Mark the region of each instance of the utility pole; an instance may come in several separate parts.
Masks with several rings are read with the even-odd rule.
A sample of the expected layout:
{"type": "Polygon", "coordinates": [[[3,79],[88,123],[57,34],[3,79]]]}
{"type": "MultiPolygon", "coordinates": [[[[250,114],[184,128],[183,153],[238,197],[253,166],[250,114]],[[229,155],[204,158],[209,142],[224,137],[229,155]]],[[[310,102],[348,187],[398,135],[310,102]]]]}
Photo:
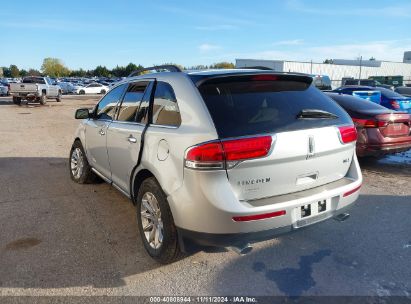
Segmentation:
{"type": "Polygon", "coordinates": [[[310,74],[313,74],[313,62],[311,58],[311,65],[310,66],[311,70],[310,74]]]}
{"type": "Polygon", "coordinates": [[[362,70],[362,56],[360,56],[360,67],[359,74],[358,85],[360,85],[361,76],[362,70]]]}

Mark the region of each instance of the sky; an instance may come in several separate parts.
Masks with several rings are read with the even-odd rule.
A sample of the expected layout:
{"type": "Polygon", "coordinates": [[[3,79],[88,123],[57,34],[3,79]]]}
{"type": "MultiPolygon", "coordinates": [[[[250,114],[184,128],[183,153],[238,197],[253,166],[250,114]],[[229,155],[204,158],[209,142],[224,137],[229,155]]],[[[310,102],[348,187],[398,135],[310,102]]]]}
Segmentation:
{"type": "Polygon", "coordinates": [[[40,68],[44,57],[60,58],[70,69],[91,69],[101,64],[110,68],[131,62],[145,66],[174,62],[185,66],[206,65],[222,61],[235,62],[235,58],[289,60],[322,62],[325,58],[354,59],[361,55],[366,59],[373,57],[379,60],[402,61],[404,51],[411,50],[411,0],[341,0],[337,1],[281,0],[224,0],[190,1],[158,0],[154,1],[126,0],[109,1],[79,0],[60,1],[37,0],[33,1],[7,1],[2,4],[0,11],[0,67],[15,64],[20,68],[40,68]]]}

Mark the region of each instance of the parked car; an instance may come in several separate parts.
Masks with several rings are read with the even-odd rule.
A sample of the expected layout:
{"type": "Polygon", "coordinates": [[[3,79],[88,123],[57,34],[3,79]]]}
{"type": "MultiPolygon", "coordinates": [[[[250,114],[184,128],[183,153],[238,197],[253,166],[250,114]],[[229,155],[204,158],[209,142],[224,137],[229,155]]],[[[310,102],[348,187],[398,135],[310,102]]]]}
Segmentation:
{"type": "Polygon", "coordinates": [[[406,151],[411,149],[411,117],[408,113],[395,111],[386,108],[369,101],[356,97],[348,95],[335,93],[325,93],[346,110],[356,125],[358,136],[356,147],[357,155],[361,157],[366,156],[378,156],[406,151]]]}
{"type": "Polygon", "coordinates": [[[60,87],[48,77],[37,77],[32,76],[23,78],[22,83],[10,83],[10,93],[13,97],[13,102],[16,104],[20,104],[22,100],[33,101],[39,101],[42,105],[46,104],[48,98],[55,98],[57,102],[61,102],[61,96],[62,92],[60,87]]]}
{"type": "Polygon", "coordinates": [[[109,88],[108,87],[98,83],[91,83],[86,85],[78,87],[76,90],[76,93],[81,95],[86,94],[104,94],[109,91],[109,88]]]}
{"type": "Polygon", "coordinates": [[[72,83],[68,82],[58,82],[59,87],[60,86],[62,93],[63,94],[71,94],[76,93],[76,89],[74,85],[72,83]]]}
{"type": "Polygon", "coordinates": [[[183,73],[177,72],[163,72],[127,78],[109,91],[92,110],[79,108],[74,117],[82,119],[70,152],[69,172],[72,180],[78,183],[91,183],[97,176],[114,186],[131,199],[136,206],[139,230],[145,248],[150,256],[163,263],[173,262],[186,247],[187,241],[208,245],[238,248],[240,252],[248,251],[250,242],[273,237],[281,232],[295,230],[337,216],[341,221],[348,217],[345,210],[358,198],[363,177],[355,154],[356,130],[348,114],[312,85],[312,78],[308,76],[261,71],[238,70],[183,73]]]}
{"type": "MultiPolygon", "coordinates": [[[[355,92],[368,91],[377,91],[381,93],[381,98],[380,105],[390,109],[411,113],[411,98],[403,96],[393,91],[387,89],[374,87],[362,86],[346,86],[335,89],[333,92],[347,94],[351,95],[355,92]]],[[[355,94],[359,97],[364,97],[364,95],[360,94],[355,94]]]]}
{"type": "Polygon", "coordinates": [[[395,90],[395,92],[400,94],[406,97],[411,97],[411,87],[403,86],[401,87],[397,87],[395,90]]]}
{"type": "Polygon", "coordinates": [[[394,90],[394,86],[392,85],[381,84],[381,83],[376,80],[370,79],[360,79],[362,80],[356,79],[345,79],[343,85],[344,86],[354,85],[356,86],[360,85],[361,86],[365,86],[378,87],[394,90]]]}
{"type": "Polygon", "coordinates": [[[7,96],[8,94],[8,86],[3,85],[0,81],[0,96],[7,96]]]}
{"type": "Polygon", "coordinates": [[[9,96],[10,94],[10,83],[5,80],[0,80],[0,87],[2,87],[0,95],[2,94],[6,96],[9,96]]]}

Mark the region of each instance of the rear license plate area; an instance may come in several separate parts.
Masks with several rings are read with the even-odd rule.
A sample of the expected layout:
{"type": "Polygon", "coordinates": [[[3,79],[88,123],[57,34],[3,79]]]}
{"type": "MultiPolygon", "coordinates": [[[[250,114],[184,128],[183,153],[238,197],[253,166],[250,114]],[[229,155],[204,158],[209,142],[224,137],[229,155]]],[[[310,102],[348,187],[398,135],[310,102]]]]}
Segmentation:
{"type": "Polygon", "coordinates": [[[294,213],[296,220],[294,226],[297,228],[309,225],[316,222],[323,220],[332,216],[331,203],[331,199],[324,199],[320,200],[307,204],[303,205],[294,209],[294,213]]]}

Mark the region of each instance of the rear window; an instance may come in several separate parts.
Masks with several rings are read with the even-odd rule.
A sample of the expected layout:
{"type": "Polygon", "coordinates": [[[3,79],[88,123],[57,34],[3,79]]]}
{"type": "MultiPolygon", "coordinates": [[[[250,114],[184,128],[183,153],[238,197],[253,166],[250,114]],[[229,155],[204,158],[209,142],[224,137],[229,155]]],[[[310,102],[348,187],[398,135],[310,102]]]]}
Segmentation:
{"type": "Polygon", "coordinates": [[[38,77],[31,77],[29,78],[24,78],[22,82],[25,83],[30,83],[41,84],[45,84],[44,78],[38,77]]]}
{"type": "Polygon", "coordinates": [[[398,93],[391,90],[382,88],[378,88],[378,92],[379,91],[387,98],[402,98],[405,96],[403,96],[398,93]]]}
{"type": "Polygon", "coordinates": [[[351,119],[346,112],[315,87],[310,85],[311,80],[307,82],[307,77],[295,76],[278,76],[277,80],[264,79],[264,75],[256,75],[252,76],[240,76],[216,78],[206,81],[199,86],[199,90],[211,115],[220,138],[224,138],[259,134],[291,131],[351,123],[351,119]],[[332,119],[297,119],[302,110],[315,109],[329,112],[339,117],[332,119]]]}

